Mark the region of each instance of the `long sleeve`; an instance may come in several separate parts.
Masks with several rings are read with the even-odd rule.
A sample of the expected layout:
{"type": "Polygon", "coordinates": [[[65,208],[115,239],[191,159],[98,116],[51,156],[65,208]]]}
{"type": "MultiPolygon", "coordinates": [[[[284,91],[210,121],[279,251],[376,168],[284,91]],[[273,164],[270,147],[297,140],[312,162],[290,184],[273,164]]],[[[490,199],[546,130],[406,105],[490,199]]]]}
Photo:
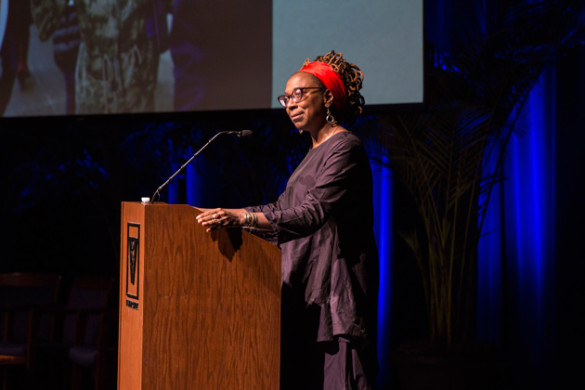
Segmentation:
{"type": "MultiPolygon", "coordinates": [[[[360,179],[361,170],[359,163],[362,159],[357,155],[361,149],[356,148],[355,142],[349,142],[344,138],[333,139],[329,145],[321,145],[327,150],[312,149],[292,175],[285,190],[276,202],[261,206],[250,208],[249,211],[262,211],[278,233],[278,241],[282,243],[294,239],[311,235],[321,228],[329,218],[339,210],[350,203],[352,192],[356,190],[356,184],[360,179]]],[[[343,210],[347,212],[352,210],[343,210]]]]}

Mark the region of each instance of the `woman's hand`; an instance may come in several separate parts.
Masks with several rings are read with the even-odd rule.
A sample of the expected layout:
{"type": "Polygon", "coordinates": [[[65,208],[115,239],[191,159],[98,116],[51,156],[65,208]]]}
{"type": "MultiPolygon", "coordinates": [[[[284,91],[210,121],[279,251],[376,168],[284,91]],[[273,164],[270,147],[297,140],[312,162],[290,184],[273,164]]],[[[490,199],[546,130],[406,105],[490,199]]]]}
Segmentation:
{"type": "Polygon", "coordinates": [[[243,225],[245,209],[230,209],[216,208],[214,209],[203,209],[202,213],[196,216],[196,221],[208,229],[205,230],[208,232],[228,227],[239,227],[243,225]]]}

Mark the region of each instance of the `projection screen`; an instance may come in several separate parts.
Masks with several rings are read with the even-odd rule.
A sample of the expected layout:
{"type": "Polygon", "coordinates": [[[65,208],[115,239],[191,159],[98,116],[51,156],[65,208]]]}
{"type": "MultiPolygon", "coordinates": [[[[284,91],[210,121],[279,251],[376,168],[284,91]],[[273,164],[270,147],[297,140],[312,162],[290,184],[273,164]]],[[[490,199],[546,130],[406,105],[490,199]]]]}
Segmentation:
{"type": "Polygon", "coordinates": [[[423,0],[213,0],[35,0],[31,2],[19,0],[0,0],[1,75],[0,80],[0,117],[15,117],[134,113],[155,113],[263,109],[279,108],[276,96],[283,93],[287,79],[300,68],[304,60],[334,50],[361,68],[365,76],[363,92],[367,105],[385,105],[423,103],[423,0]]]}

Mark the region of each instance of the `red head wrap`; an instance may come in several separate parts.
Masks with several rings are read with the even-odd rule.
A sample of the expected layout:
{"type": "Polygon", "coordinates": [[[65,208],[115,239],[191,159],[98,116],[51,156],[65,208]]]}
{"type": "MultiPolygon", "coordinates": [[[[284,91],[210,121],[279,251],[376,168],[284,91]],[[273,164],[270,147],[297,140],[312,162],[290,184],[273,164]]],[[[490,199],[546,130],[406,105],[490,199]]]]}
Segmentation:
{"type": "Polygon", "coordinates": [[[337,109],[340,110],[344,108],[347,98],[347,93],[346,88],[340,75],[332,69],[330,65],[320,61],[313,61],[302,67],[299,71],[311,74],[317,77],[332,94],[334,98],[334,103],[337,109]]]}

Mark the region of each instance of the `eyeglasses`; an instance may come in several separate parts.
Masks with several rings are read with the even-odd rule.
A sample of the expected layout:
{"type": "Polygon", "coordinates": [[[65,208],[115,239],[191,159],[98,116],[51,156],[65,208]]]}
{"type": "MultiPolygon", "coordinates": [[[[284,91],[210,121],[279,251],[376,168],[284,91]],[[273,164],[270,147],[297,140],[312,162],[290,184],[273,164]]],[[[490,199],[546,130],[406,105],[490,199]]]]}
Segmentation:
{"type": "Polygon", "coordinates": [[[322,90],[322,87],[300,87],[302,88],[298,88],[294,89],[291,95],[282,95],[278,97],[278,100],[281,105],[286,108],[288,103],[291,98],[294,103],[298,103],[303,100],[303,98],[305,95],[304,90],[315,89],[322,90]]]}

